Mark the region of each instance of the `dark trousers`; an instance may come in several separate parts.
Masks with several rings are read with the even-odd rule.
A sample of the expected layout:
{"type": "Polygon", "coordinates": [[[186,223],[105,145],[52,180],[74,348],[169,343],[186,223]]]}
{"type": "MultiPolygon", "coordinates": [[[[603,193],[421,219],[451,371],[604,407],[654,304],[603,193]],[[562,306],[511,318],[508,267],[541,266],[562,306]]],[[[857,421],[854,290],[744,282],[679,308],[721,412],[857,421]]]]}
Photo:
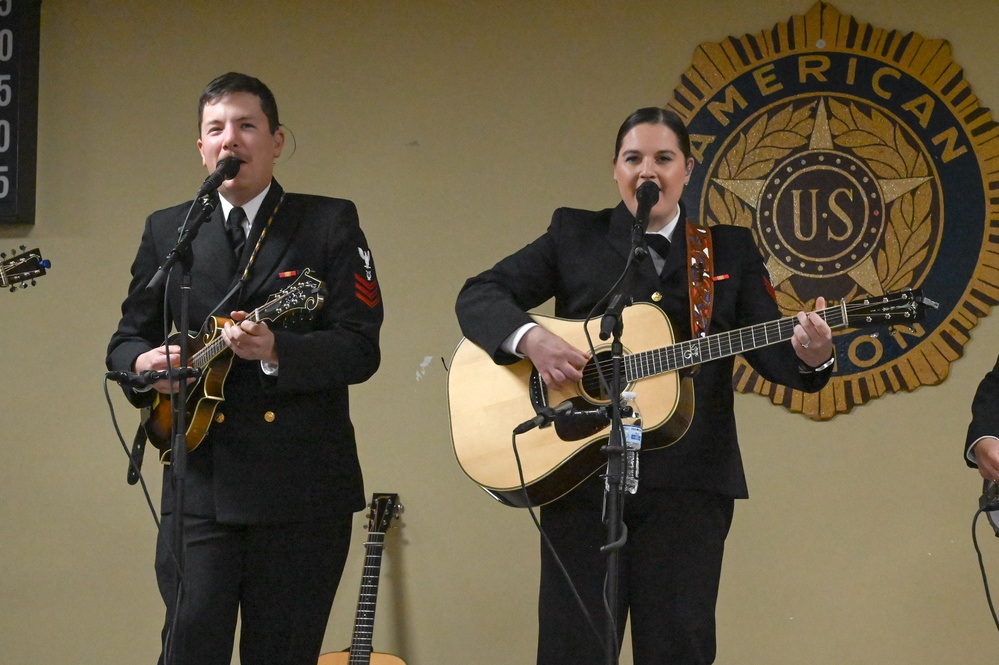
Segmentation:
{"type": "Polygon", "coordinates": [[[179,614],[172,616],[177,596],[177,568],[172,553],[174,516],[164,515],[157,544],[156,571],[160,591],[168,610],[163,633],[164,649],[175,651],[168,665],[230,665],[237,619],[241,620],[239,649],[241,665],[316,665],[336,589],[343,571],[350,542],[352,514],[333,519],[271,526],[224,525],[206,518],[188,516],[185,520],[185,573],[180,592],[179,614]]]}
{"type": "MultiPolygon", "coordinates": [[[[630,614],[635,665],[705,665],[715,662],[715,611],[724,545],[733,517],[734,500],[702,491],[640,489],[637,495],[625,495],[625,512],[628,540],[620,554],[620,576],[617,615],[619,642],[623,637],[626,618],[630,614]]],[[[538,665],[598,665],[608,660],[603,645],[607,626],[604,599],[606,557],[599,550],[606,540],[606,529],[601,519],[603,479],[591,479],[565,497],[541,508],[542,524],[578,590],[596,626],[599,638],[586,620],[565,579],[548,550],[542,544],[539,624],[538,665]]]]}

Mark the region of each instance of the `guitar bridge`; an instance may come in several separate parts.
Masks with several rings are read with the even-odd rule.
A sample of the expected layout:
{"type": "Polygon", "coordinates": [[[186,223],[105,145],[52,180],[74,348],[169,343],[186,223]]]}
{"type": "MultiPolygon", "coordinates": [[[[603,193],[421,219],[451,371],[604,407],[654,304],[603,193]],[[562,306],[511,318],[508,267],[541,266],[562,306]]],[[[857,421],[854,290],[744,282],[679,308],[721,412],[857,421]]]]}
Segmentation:
{"type": "Polygon", "coordinates": [[[548,404],[546,387],[536,367],[532,367],[531,375],[528,384],[529,399],[536,414],[541,413],[542,409],[547,408],[548,404]]]}

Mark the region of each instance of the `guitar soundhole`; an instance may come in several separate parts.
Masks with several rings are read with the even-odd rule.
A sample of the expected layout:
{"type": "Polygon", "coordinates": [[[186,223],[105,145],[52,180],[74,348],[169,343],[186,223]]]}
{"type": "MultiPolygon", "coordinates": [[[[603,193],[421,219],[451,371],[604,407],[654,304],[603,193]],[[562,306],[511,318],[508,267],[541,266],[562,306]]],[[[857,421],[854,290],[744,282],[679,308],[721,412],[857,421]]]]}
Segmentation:
{"type": "Polygon", "coordinates": [[[608,382],[612,381],[612,356],[610,351],[597,353],[583,369],[583,377],[580,383],[581,393],[591,402],[600,404],[609,403],[608,395],[601,383],[597,363],[603,371],[608,382]]]}

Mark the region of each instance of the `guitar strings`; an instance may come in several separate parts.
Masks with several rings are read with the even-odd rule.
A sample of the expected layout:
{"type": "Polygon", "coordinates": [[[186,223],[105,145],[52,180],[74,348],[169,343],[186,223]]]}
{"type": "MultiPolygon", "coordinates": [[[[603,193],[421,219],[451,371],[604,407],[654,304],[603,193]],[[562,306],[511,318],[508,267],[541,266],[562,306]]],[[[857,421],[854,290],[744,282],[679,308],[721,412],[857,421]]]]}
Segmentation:
{"type": "MultiPolygon", "coordinates": [[[[662,368],[651,373],[660,373],[698,364],[698,360],[688,360],[684,351],[694,347],[711,349],[715,344],[720,352],[725,337],[730,342],[736,338],[748,337],[754,340],[760,331],[768,338],[772,329],[783,338],[773,343],[789,339],[797,322],[797,317],[786,317],[778,320],[762,323],[706,337],[688,340],[664,347],[629,354],[623,359],[626,365],[626,377],[630,380],[643,377],[628,376],[628,363],[633,368],[649,364],[649,359],[653,367],[657,359],[662,368]]],[[[583,382],[593,381],[600,371],[610,371],[613,365],[613,359],[599,359],[595,362],[588,363],[583,372],[583,382]]],[[[834,328],[845,327],[849,321],[849,315],[843,321],[831,315],[841,313],[843,305],[837,305],[815,312],[834,328]]],[[[862,312],[871,308],[890,305],[895,301],[868,303],[846,303],[845,308],[848,313],[862,312]]],[[[734,350],[729,346],[728,352],[723,352],[718,358],[739,353],[744,349],[734,350]]],[[[690,358],[700,358],[700,353],[690,354],[690,358]]],[[[759,348],[768,344],[753,345],[749,348],[759,348]]],[[[909,301],[909,297],[904,297],[900,300],[909,301]]]]}
{"type": "MultiPolygon", "coordinates": [[[[201,370],[228,347],[223,337],[219,335],[192,356],[191,366],[201,370]]],[[[249,314],[246,318],[254,322],[260,322],[262,314],[277,303],[293,294],[297,290],[294,284],[277,293],[269,300],[249,314]]]]}

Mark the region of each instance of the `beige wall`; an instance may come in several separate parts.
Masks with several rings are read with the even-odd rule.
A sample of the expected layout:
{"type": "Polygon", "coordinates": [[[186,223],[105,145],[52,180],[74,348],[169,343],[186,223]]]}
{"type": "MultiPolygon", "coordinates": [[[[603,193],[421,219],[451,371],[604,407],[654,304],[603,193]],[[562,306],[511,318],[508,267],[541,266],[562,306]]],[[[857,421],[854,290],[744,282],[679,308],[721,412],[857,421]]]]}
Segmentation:
{"type": "MultiPolygon", "coordinates": [[[[271,85],[298,148],[276,171],[288,190],[349,197],[357,203],[380,273],[386,305],[382,370],[352,394],[367,491],[398,491],[407,509],[402,530],[389,535],[375,639],[376,649],[400,654],[412,665],[531,663],[535,637],[537,536],[527,513],[496,505],[460,473],[450,450],[442,363],[460,337],[451,306],[462,280],[541,233],[555,206],[605,207],[618,201],[609,170],[614,131],[631,109],[668,100],[697,44],[766,28],[810,8],[810,0],[459,2],[240,2],[45,0],[42,14],[38,210],[35,228],[0,229],[0,246],[39,245],[54,267],[35,289],[0,296],[3,381],[0,390],[0,662],[12,665],[47,663],[134,664],[155,659],[162,611],[152,572],[154,526],[138,487],[125,485],[125,464],[101,389],[105,344],[115,324],[145,213],[189,198],[204,176],[196,152],[195,98],[208,79],[231,68],[256,74],[271,85]]],[[[719,663],[801,664],[987,662],[995,658],[995,636],[973,550],[970,526],[980,484],[959,458],[974,388],[999,351],[999,315],[984,320],[945,384],[880,399],[820,425],[748,395],[736,400],[753,500],[738,504],[719,601],[719,663]]],[[[999,103],[995,42],[999,4],[977,0],[911,0],[838,0],[837,9],[874,25],[946,38],[984,105],[999,103]]],[[[332,651],[348,645],[363,552],[358,547],[349,563],[325,643],[332,651]]],[[[999,571],[999,542],[980,528],[989,572],[999,571]]],[[[137,417],[115,391],[113,403],[124,430],[133,430],[137,417]]],[[[147,459],[145,469],[158,495],[156,459],[147,459]]]]}

